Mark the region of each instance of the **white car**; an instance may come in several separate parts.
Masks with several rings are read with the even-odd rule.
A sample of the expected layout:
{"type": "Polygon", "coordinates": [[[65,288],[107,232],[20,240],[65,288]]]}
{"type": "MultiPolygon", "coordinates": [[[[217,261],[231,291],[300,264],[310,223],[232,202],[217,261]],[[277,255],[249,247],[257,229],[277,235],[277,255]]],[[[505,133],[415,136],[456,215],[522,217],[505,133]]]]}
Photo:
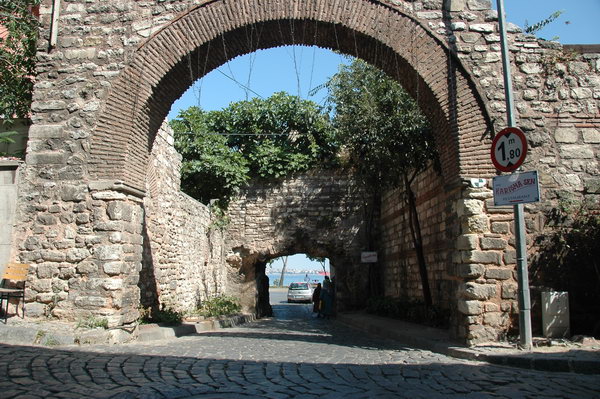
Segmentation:
{"type": "Polygon", "coordinates": [[[312,298],[313,290],[310,283],[304,282],[294,282],[296,283],[291,283],[288,289],[287,298],[288,303],[293,302],[308,302],[308,303],[312,302],[312,298]]]}

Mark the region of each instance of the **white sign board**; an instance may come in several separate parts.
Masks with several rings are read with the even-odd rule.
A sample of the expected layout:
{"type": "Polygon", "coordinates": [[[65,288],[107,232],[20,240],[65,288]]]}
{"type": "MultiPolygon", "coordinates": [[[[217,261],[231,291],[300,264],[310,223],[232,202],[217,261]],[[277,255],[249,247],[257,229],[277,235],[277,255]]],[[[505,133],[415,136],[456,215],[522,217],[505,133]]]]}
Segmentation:
{"type": "Polygon", "coordinates": [[[364,263],[376,263],[378,258],[377,257],[377,252],[362,252],[361,255],[361,262],[364,263]]]}
{"type": "Polygon", "coordinates": [[[536,202],[540,201],[539,184],[537,171],[518,173],[509,175],[497,176],[493,178],[493,183],[494,205],[497,206],[536,202]]]}

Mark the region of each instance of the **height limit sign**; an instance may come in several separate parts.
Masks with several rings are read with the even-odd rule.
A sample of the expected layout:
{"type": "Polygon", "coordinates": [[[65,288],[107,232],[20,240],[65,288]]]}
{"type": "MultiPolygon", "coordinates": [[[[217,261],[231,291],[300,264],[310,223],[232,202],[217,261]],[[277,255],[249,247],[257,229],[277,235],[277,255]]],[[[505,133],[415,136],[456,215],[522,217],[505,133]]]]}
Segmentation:
{"type": "Polygon", "coordinates": [[[524,134],[519,128],[513,127],[507,127],[498,133],[493,140],[491,150],[491,158],[494,165],[497,169],[503,172],[510,172],[515,170],[520,167],[524,160],[527,153],[527,142],[524,134]]]}

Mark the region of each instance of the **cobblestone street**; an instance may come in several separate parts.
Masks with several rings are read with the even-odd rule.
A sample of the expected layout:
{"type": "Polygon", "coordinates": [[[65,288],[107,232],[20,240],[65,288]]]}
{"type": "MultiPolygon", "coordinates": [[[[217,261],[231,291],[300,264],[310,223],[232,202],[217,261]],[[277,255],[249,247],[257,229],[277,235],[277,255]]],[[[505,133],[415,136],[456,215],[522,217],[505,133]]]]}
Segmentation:
{"type": "Polygon", "coordinates": [[[0,346],[0,390],[2,398],[280,398],[515,398],[598,398],[600,394],[599,376],[568,373],[551,373],[509,368],[477,362],[459,360],[427,351],[404,347],[396,342],[367,337],[356,331],[327,320],[313,318],[308,305],[279,303],[274,306],[276,318],[260,321],[243,327],[145,344],[138,343],[113,346],[47,347],[0,346]]]}

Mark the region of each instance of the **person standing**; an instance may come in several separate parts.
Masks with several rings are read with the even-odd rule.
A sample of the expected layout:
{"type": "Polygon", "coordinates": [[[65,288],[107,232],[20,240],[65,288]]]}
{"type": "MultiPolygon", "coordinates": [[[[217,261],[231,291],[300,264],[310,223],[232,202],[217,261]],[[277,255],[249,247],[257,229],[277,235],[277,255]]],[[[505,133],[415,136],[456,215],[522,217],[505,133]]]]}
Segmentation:
{"type": "Polygon", "coordinates": [[[313,306],[313,313],[317,313],[317,318],[321,317],[320,304],[321,298],[320,300],[321,289],[322,291],[321,283],[318,283],[317,286],[313,292],[312,298],[313,306]]]}
{"type": "Polygon", "coordinates": [[[325,276],[320,294],[321,301],[320,308],[320,313],[328,320],[333,314],[333,286],[328,276],[325,276]]]}

